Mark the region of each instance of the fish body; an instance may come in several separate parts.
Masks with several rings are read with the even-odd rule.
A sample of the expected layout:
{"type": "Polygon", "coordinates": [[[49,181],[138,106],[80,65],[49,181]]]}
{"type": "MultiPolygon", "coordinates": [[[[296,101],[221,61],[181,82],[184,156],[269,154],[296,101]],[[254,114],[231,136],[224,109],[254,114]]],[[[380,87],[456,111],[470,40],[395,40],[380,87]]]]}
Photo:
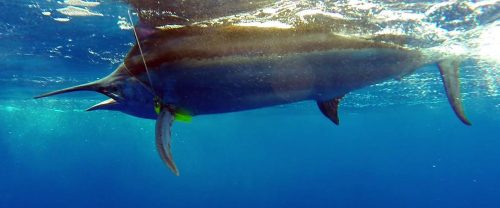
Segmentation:
{"type": "MultiPolygon", "coordinates": [[[[185,109],[193,115],[198,115],[238,111],[291,103],[305,100],[326,101],[336,97],[342,96],[351,91],[392,78],[400,78],[411,73],[423,64],[423,56],[418,52],[393,45],[373,42],[368,40],[344,37],[319,30],[264,28],[231,26],[219,28],[184,28],[174,31],[161,31],[140,41],[151,79],[152,88],[157,89],[164,102],[185,109]]],[[[132,74],[146,84],[149,80],[137,45],[126,58],[125,64],[132,74]]],[[[117,70],[125,74],[130,73],[122,66],[117,70]]],[[[148,92],[142,92],[139,97],[147,97],[148,92]]],[[[150,113],[150,118],[157,119],[155,113],[150,113]]],[[[148,112],[153,108],[147,107],[148,112]]]]}
{"type": "Polygon", "coordinates": [[[337,109],[342,97],[352,91],[390,79],[399,79],[414,72],[418,68],[437,61],[445,84],[449,100],[458,117],[466,124],[471,124],[464,114],[460,99],[457,60],[430,60],[417,50],[412,50],[392,44],[337,35],[320,29],[308,28],[292,28],[286,29],[233,26],[205,27],[193,26],[167,30],[137,28],[138,43],[131,50],[121,65],[109,76],[98,81],[42,95],[40,97],[78,90],[94,90],[112,98],[92,107],[88,110],[102,109],[119,111],[139,117],[157,119],[157,146],[163,161],[178,175],[170,150],[170,127],[177,115],[186,114],[192,116],[240,111],[310,100],[316,101],[322,113],[334,123],[339,124],[337,109]]]}

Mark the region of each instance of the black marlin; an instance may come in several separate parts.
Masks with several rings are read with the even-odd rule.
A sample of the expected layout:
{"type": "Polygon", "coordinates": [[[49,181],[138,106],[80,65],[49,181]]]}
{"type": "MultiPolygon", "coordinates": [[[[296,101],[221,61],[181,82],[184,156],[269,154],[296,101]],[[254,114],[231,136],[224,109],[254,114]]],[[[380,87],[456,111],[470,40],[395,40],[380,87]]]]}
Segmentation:
{"type": "Polygon", "coordinates": [[[163,30],[142,27],[137,29],[137,43],[131,50],[120,66],[108,76],[98,81],[41,95],[36,98],[74,91],[87,90],[99,92],[111,98],[87,110],[102,109],[119,111],[138,117],[156,119],[156,143],[162,159],[174,173],[179,175],[170,150],[170,129],[174,120],[188,118],[199,115],[232,112],[285,104],[308,100],[316,101],[322,113],[329,119],[338,125],[339,121],[337,110],[342,97],[351,91],[390,79],[398,79],[412,73],[417,69],[425,65],[437,63],[439,67],[449,101],[458,118],[465,124],[471,124],[464,114],[461,102],[458,75],[459,60],[431,57],[419,51],[392,44],[338,35],[319,29],[299,27],[285,29],[235,26],[215,26],[211,27],[187,26],[182,28],[163,30]]]}

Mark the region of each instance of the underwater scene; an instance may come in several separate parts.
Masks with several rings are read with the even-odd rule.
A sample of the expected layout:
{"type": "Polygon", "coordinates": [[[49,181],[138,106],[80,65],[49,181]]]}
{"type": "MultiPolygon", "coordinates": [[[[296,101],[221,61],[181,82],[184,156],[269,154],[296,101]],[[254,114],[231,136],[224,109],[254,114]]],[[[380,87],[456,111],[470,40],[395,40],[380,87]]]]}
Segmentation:
{"type": "Polygon", "coordinates": [[[243,207],[465,207],[500,208],[500,1],[490,0],[479,1],[299,0],[0,0],[0,207],[243,207]]]}

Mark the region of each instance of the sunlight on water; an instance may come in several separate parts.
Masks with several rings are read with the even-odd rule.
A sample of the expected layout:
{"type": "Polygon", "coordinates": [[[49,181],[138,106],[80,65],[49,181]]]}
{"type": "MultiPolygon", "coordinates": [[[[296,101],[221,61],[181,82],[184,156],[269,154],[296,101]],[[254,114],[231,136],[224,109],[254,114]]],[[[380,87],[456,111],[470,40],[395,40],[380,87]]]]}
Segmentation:
{"type": "Polygon", "coordinates": [[[63,3],[67,5],[75,6],[90,7],[94,7],[100,5],[100,2],[92,1],[75,0],[64,0],[64,2],[63,3]]]}
{"type": "Polygon", "coordinates": [[[280,28],[284,28],[284,29],[288,28],[292,28],[292,26],[284,23],[273,21],[269,21],[271,22],[249,22],[236,24],[240,26],[251,27],[265,27],[280,28]]]}
{"type": "MultiPolygon", "coordinates": [[[[498,17],[500,2],[491,0],[470,2],[464,1],[447,1],[437,3],[433,1],[405,2],[385,1],[318,1],[312,0],[276,1],[258,0],[259,7],[245,5],[246,9],[236,13],[218,11],[207,17],[202,17],[191,11],[159,12],[154,9],[155,1],[146,0],[138,2],[137,6],[144,5],[140,13],[132,13],[137,20],[137,15],[142,15],[146,24],[152,24],[163,29],[174,28],[182,26],[178,21],[167,23],[160,21],[166,17],[177,17],[175,12],[188,15],[190,24],[208,25],[213,24],[234,24],[246,26],[258,26],[286,28],[301,24],[319,25],[339,34],[367,38],[375,38],[379,41],[401,44],[407,47],[421,50],[436,61],[451,56],[459,57],[464,60],[462,69],[475,68],[462,78],[465,87],[464,94],[478,94],[494,97],[499,96],[500,84],[500,57],[496,52],[500,46],[500,24],[498,17]]],[[[119,36],[130,37],[120,45],[127,49],[133,42],[131,30],[132,26],[127,16],[128,5],[118,2],[70,0],[57,3],[52,1],[42,2],[34,2],[28,7],[45,17],[75,25],[82,25],[83,30],[88,26],[80,21],[114,21],[119,36]]],[[[393,87],[404,97],[418,96],[422,102],[433,102],[430,96],[437,91],[435,83],[439,81],[436,73],[420,73],[407,78],[402,83],[394,82],[393,87]]],[[[89,37],[68,37],[66,44],[53,46],[46,49],[52,58],[61,58],[72,60],[82,55],[72,55],[72,49],[80,46],[86,41],[105,37],[104,33],[95,32],[89,37]]],[[[85,51],[90,58],[88,64],[119,64],[126,53],[121,50],[111,51],[109,47],[94,48],[90,47],[85,51]]],[[[219,6],[214,3],[204,2],[207,10],[219,6]]],[[[178,5],[180,9],[197,1],[191,0],[178,5]]],[[[49,77],[43,81],[45,86],[50,85],[53,78],[49,77]]],[[[379,99],[383,96],[371,97],[365,94],[364,99],[379,99]]],[[[19,53],[34,54],[31,50],[19,53]]],[[[59,26],[63,27],[63,23],[55,23],[59,26]]],[[[357,95],[353,97],[363,97],[363,95],[357,95]]],[[[226,11],[232,11],[232,7],[226,11]]]]}
{"type": "Polygon", "coordinates": [[[57,11],[64,15],[71,16],[103,16],[103,14],[94,12],[91,12],[90,10],[83,8],[72,6],[68,6],[63,8],[57,9],[57,11]]]}
{"type": "Polygon", "coordinates": [[[485,75],[485,79],[488,83],[489,88],[488,89],[491,95],[498,96],[500,88],[500,57],[499,53],[500,45],[500,22],[497,21],[495,24],[490,26],[482,32],[478,41],[480,43],[479,45],[480,69],[484,71],[485,75]]]}

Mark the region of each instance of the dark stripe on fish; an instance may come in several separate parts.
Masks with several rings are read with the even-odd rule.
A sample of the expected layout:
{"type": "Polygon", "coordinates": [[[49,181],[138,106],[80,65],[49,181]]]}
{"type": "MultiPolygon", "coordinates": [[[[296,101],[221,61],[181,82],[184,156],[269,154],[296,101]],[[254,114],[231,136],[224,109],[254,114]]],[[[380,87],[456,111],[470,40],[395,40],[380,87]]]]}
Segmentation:
{"type": "MultiPolygon", "coordinates": [[[[207,27],[193,27],[195,26],[164,30],[160,30],[152,35],[141,40],[141,45],[148,67],[154,68],[164,63],[171,63],[179,61],[192,59],[199,60],[236,56],[253,57],[305,53],[317,51],[327,51],[335,49],[350,49],[383,48],[402,50],[409,51],[399,46],[380,42],[376,42],[359,38],[351,38],[333,34],[324,30],[313,28],[293,28],[289,29],[246,27],[241,26],[207,27]]],[[[145,72],[141,55],[136,44],[129,53],[125,60],[127,66],[131,71],[135,75],[145,72]]]]}

